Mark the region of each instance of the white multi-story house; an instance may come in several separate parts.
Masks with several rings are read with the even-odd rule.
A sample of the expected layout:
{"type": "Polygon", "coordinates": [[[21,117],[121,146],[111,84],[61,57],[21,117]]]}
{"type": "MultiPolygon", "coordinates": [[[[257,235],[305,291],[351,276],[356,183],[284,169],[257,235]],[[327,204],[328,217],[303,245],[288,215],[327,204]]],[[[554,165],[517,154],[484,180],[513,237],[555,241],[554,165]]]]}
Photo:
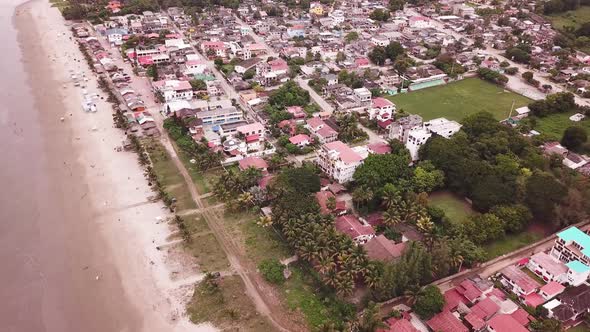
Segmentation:
{"type": "Polygon", "coordinates": [[[372,94],[371,93],[367,88],[363,87],[364,88],[359,88],[353,90],[355,98],[361,105],[370,103],[371,101],[372,94]]]}
{"type": "Polygon", "coordinates": [[[420,147],[433,135],[424,128],[414,128],[409,131],[408,136],[407,142],[405,144],[406,148],[409,150],[412,161],[417,161],[419,158],[418,154],[420,147]]]}
{"type": "Polygon", "coordinates": [[[391,119],[394,111],[395,111],[396,107],[394,103],[382,97],[372,98],[372,107],[368,111],[369,119],[375,119],[379,121],[385,121],[391,119]]]}
{"type": "Polygon", "coordinates": [[[335,141],[324,145],[317,151],[317,163],[324,172],[339,183],[344,183],[352,180],[353,175],[357,167],[361,165],[363,161],[363,157],[353,150],[343,142],[339,141],[335,141]]]}
{"type": "Polygon", "coordinates": [[[571,227],[558,233],[554,244],[550,252],[551,256],[565,263],[568,268],[567,278],[567,282],[572,285],[578,285],[587,280],[590,273],[590,236],[586,233],[576,227],[571,227]]]}
{"type": "Polygon", "coordinates": [[[527,268],[542,278],[547,282],[554,281],[562,283],[567,281],[567,275],[568,269],[564,263],[551,256],[544,252],[540,252],[530,257],[529,261],[527,264],[527,268]]]}
{"type": "Polygon", "coordinates": [[[207,125],[227,123],[235,122],[239,121],[243,119],[243,115],[241,111],[232,106],[225,108],[212,109],[207,111],[202,111],[197,113],[197,117],[203,121],[203,125],[207,125]]]}
{"type": "Polygon", "coordinates": [[[164,80],[160,81],[153,82],[154,87],[157,91],[161,92],[166,102],[173,100],[181,100],[179,99],[191,100],[193,97],[193,92],[191,84],[187,81],[171,80],[164,80]]]}
{"type": "Polygon", "coordinates": [[[345,15],[343,11],[341,10],[334,10],[328,15],[331,19],[332,17],[333,23],[334,25],[338,25],[345,22],[345,15]]]}
{"type": "Polygon", "coordinates": [[[418,127],[422,127],[422,117],[415,114],[413,114],[408,116],[401,118],[397,120],[393,123],[391,125],[389,136],[390,139],[396,139],[405,144],[407,141],[410,130],[418,127]]]}
{"type": "Polygon", "coordinates": [[[424,123],[424,127],[431,133],[436,134],[443,137],[448,139],[457,132],[461,129],[461,124],[457,123],[459,122],[449,120],[445,118],[438,118],[431,120],[424,123]]]}
{"type": "Polygon", "coordinates": [[[249,124],[245,125],[244,125],[237,128],[237,132],[241,134],[245,137],[256,135],[260,138],[264,138],[264,127],[261,123],[257,122],[249,124]]]}

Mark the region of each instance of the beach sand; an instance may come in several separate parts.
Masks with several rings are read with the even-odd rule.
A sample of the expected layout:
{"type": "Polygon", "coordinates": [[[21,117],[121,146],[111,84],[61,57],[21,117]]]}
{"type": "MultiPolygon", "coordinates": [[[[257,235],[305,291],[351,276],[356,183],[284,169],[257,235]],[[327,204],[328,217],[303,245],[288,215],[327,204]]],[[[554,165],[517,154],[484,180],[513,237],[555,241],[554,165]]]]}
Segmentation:
{"type": "Polygon", "coordinates": [[[171,217],[161,202],[150,202],[149,198],[154,195],[147,183],[134,153],[114,150],[125,138],[122,131],[113,127],[111,104],[106,103],[106,96],[98,89],[95,76],[89,69],[59,12],[45,0],[34,0],[17,8],[14,19],[30,86],[35,97],[34,104],[39,113],[39,132],[42,138],[43,158],[30,157],[30,162],[38,162],[50,175],[46,185],[39,185],[37,191],[49,199],[39,199],[37,211],[41,237],[52,237],[42,242],[33,255],[35,280],[28,285],[41,293],[41,306],[15,304],[14,310],[39,310],[41,314],[32,318],[33,323],[24,323],[26,313],[21,312],[1,327],[0,331],[49,331],[214,331],[209,324],[197,326],[189,322],[185,314],[185,303],[192,294],[194,283],[203,276],[190,265],[185,267],[190,273],[183,272],[184,280],[172,280],[171,276],[177,267],[174,261],[191,259],[174,256],[165,250],[159,251],[155,247],[165,245],[174,229],[165,219],[171,217]],[[85,88],[88,93],[97,93],[103,98],[97,101],[98,113],[85,113],[81,107],[83,93],[81,87],[75,87],[70,77],[72,73],[90,78],[85,88]],[[56,251],[65,252],[63,259],[55,256],[56,251]]]}

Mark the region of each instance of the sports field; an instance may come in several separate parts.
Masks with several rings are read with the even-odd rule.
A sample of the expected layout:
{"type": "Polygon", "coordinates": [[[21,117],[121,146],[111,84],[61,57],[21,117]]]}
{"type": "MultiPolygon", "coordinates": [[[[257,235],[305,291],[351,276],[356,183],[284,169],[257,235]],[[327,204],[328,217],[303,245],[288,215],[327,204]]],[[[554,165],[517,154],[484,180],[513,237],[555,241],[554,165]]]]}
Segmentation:
{"type": "Polygon", "coordinates": [[[499,120],[507,118],[513,102],[515,102],[515,108],[528,105],[531,100],[523,96],[519,95],[477,78],[470,78],[445,85],[388,97],[386,97],[396,104],[397,108],[409,113],[421,115],[425,121],[440,117],[444,117],[450,120],[460,121],[467,116],[482,111],[491,112],[499,120]]]}

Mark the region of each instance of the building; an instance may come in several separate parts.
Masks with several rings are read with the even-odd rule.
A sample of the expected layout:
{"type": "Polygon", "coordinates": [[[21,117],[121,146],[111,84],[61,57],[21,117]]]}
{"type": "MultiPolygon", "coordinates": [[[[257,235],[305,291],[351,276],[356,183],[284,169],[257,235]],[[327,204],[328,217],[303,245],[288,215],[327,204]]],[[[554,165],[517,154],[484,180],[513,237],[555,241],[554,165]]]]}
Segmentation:
{"type": "Polygon", "coordinates": [[[538,290],[541,285],[535,280],[515,266],[512,265],[505,268],[500,271],[501,277],[501,283],[519,297],[523,298],[529,295],[534,293],[538,290]]]}
{"type": "Polygon", "coordinates": [[[361,165],[364,159],[357,153],[344,143],[340,141],[335,141],[333,142],[324,144],[317,152],[317,162],[320,167],[327,175],[331,177],[339,183],[344,183],[352,180],[353,175],[357,167],[361,165]]]}
{"type": "Polygon", "coordinates": [[[388,239],[382,234],[371,239],[366,243],[364,245],[367,255],[371,260],[375,260],[385,262],[393,261],[401,257],[403,253],[407,246],[407,242],[401,242],[396,244],[394,241],[388,239]]]}
{"type": "Polygon", "coordinates": [[[368,111],[369,119],[371,120],[375,119],[378,121],[385,121],[391,119],[394,112],[396,108],[394,103],[382,97],[372,98],[372,107],[368,111]]]}
{"type": "Polygon", "coordinates": [[[289,138],[289,142],[301,148],[308,146],[311,142],[311,138],[308,135],[304,134],[299,134],[289,138]]]}
{"type": "Polygon", "coordinates": [[[332,142],[337,141],[338,133],[324,122],[320,117],[313,117],[306,120],[306,125],[304,126],[312,132],[318,139],[319,143],[323,144],[332,142]]]}
{"type": "Polygon", "coordinates": [[[354,89],[353,92],[355,98],[358,103],[362,105],[365,105],[371,102],[371,98],[372,96],[371,91],[366,88],[362,88],[354,89]]]}
{"type": "Polygon", "coordinates": [[[335,223],[335,227],[338,231],[347,235],[351,238],[358,244],[364,244],[375,236],[375,231],[371,225],[362,223],[356,216],[352,215],[344,215],[336,218],[335,223]]]}
{"type": "Polygon", "coordinates": [[[253,156],[249,157],[247,157],[238,161],[240,170],[245,170],[251,167],[254,168],[259,169],[264,172],[266,172],[268,167],[268,166],[267,162],[263,159],[259,157],[253,156]]]}
{"type": "Polygon", "coordinates": [[[527,268],[545,280],[546,282],[555,281],[559,283],[567,282],[567,275],[568,269],[564,263],[556,259],[548,254],[544,252],[539,252],[531,257],[527,264],[527,268]]]}
{"type": "Polygon", "coordinates": [[[419,155],[418,155],[420,147],[433,135],[427,130],[423,128],[414,128],[409,131],[407,141],[405,145],[408,150],[409,150],[412,161],[416,161],[419,159],[419,155]]]}
{"type": "Polygon", "coordinates": [[[590,311],[590,286],[585,284],[575,287],[566,289],[558,298],[551,301],[543,306],[548,310],[548,318],[554,318],[563,322],[573,322],[581,316],[590,311]]]}
{"type": "Polygon", "coordinates": [[[576,227],[571,227],[558,233],[554,244],[550,252],[551,256],[565,263],[569,267],[568,276],[568,282],[579,282],[579,278],[583,277],[588,278],[587,272],[590,261],[590,236],[576,227]]]}
{"type": "Polygon", "coordinates": [[[241,111],[232,106],[218,109],[213,109],[206,111],[199,112],[197,115],[198,119],[202,119],[204,125],[208,125],[228,123],[240,121],[243,119],[243,115],[241,111]]]}
{"type": "Polygon", "coordinates": [[[410,130],[422,126],[422,120],[421,116],[414,114],[401,118],[391,124],[389,135],[389,139],[396,139],[405,144],[407,141],[410,130]]]}
{"type": "Polygon", "coordinates": [[[444,332],[468,332],[469,330],[454,314],[448,311],[443,311],[437,314],[425,323],[433,330],[431,331],[444,332]]]}
{"type": "Polygon", "coordinates": [[[436,134],[443,137],[448,139],[457,132],[461,129],[461,124],[455,121],[448,120],[445,118],[437,118],[424,123],[424,127],[431,133],[436,134]]]}
{"type": "Polygon", "coordinates": [[[153,83],[154,88],[163,95],[165,101],[168,102],[168,101],[181,99],[190,100],[193,98],[193,92],[191,84],[187,81],[171,80],[164,80],[162,81],[157,81],[153,83]]]}
{"type": "Polygon", "coordinates": [[[237,132],[246,137],[254,135],[258,135],[258,136],[263,138],[264,136],[264,132],[265,128],[264,127],[261,123],[257,122],[254,123],[245,125],[238,127],[237,128],[237,132]]]}
{"type": "Polygon", "coordinates": [[[511,315],[507,314],[501,314],[495,316],[487,322],[487,327],[489,332],[526,332],[530,331],[511,315]]]}

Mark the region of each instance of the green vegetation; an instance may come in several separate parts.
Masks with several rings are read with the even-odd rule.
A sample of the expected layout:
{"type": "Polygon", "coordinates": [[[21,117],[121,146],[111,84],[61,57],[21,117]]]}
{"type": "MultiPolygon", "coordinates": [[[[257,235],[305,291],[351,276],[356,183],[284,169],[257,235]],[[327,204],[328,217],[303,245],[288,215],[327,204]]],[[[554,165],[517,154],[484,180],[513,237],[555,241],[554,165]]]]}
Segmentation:
{"type": "Polygon", "coordinates": [[[407,112],[421,115],[425,120],[429,120],[440,117],[445,117],[450,120],[460,121],[467,116],[482,111],[490,112],[498,120],[507,118],[514,100],[515,108],[526,106],[531,100],[527,98],[505,90],[500,87],[476,78],[470,78],[442,86],[412,92],[389,97],[388,98],[397,105],[397,109],[402,109],[407,112]]]}
{"type": "Polygon", "coordinates": [[[429,319],[433,316],[441,311],[445,303],[445,300],[438,287],[433,285],[427,286],[418,293],[416,297],[416,302],[414,308],[415,312],[423,319],[429,319]]]}
{"type": "Polygon", "coordinates": [[[456,222],[461,222],[474,213],[473,209],[471,207],[468,203],[456,195],[450,192],[446,191],[442,191],[440,192],[435,192],[429,196],[429,206],[433,206],[442,209],[451,222],[458,223],[456,222]]]}
{"type": "Polygon", "coordinates": [[[264,259],[258,266],[259,271],[266,280],[274,284],[281,284],[285,282],[285,278],[283,274],[285,267],[279,260],[275,259],[264,259]]]}
{"type": "Polygon", "coordinates": [[[542,239],[544,235],[533,232],[521,232],[523,233],[507,235],[504,237],[484,246],[484,250],[486,254],[487,260],[490,260],[503,255],[509,253],[533,243],[542,239]]]}
{"type": "Polygon", "coordinates": [[[575,327],[568,329],[567,332],[590,332],[590,328],[584,323],[581,323],[581,324],[575,327]]]}
{"type": "Polygon", "coordinates": [[[558,29],[560,31],[567,31],[566,28],[569,27],[579,28],[583,23],[590,21],[590,6],[581,6],[574,10],[564,12],[557,14],[553,14],[546,16],[551,22],[554,28],[558,29]]]}
{"type": "Polygon", "coordinates": [[[252,303],[244,291],[245,286],[239,276],[235,276],[221,277],[216,279],[209,274],[195,289],[192,299],[188,306],[187,311],[192,322],[197,323],[210,322],[220,329],[225,330],[241,329],[251,331],[259,331],[261,332],[273,330],[273,327],[263,318],[257,313],[256,308],[252,303]]]}
{"type": "Polygon", "coordinates": [[[573,126],[577,126],[581,127],[585,129],[587,133],[590,133],[590,120],[586,119],[579,122],[573,122],[568,118],[576,112],[570,112],[566,113],[561,113],[549,115],[545,117],[537,119],[534,129],[538,131],[549,139],[558,141],[561,139],[564,132],[568,127],[573,126]]]}

